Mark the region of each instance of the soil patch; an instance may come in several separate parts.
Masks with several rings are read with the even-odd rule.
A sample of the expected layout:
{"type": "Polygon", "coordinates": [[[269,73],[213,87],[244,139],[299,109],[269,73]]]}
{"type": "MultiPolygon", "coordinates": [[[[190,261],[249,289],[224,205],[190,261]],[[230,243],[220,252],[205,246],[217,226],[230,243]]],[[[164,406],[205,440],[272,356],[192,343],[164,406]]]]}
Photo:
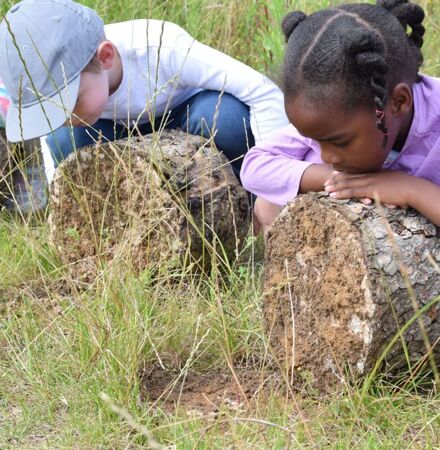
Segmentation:
{"type": "Polygon", "coordinates": [[[189,372],[185,375],[181,372],[166,370],[158,365],[149,370],[145,370],[142,376],[142,388],[141,399],[153,408],[157,407],[168,413],[172,413],[181,408],[188,414],[198,417],[207,416],[216,416],[222,411],[229,410],[238,412],[247,410],[256,400],[260,400],[274,393],[282,394],[283,386],[281,376],[275,371],[266,370],[239,369],[235,371],[236,379],[231,372],[226,369],[222,371],[217,370],[208,372],[189,372]]]}

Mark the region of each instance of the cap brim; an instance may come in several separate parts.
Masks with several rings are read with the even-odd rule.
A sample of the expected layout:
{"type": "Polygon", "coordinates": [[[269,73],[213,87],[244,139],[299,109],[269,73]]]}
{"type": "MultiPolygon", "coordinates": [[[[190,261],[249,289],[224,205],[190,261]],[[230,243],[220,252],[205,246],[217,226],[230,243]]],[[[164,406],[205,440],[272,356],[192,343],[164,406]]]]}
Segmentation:
{"type": "Polygon", "coordinates": [[[20,110],[17,105],[11,102],[8,112],[6,123],[6,131],[7,139],[11,142],[18,142],[24,140],[33,139],[51,133],[63,125],[69,118],[75,106],[78,95],[80,82],[80,76],[78,76],[51,98],[42,100],[34,105],[26,108],[21,108],[21,117],[20,110]]]}

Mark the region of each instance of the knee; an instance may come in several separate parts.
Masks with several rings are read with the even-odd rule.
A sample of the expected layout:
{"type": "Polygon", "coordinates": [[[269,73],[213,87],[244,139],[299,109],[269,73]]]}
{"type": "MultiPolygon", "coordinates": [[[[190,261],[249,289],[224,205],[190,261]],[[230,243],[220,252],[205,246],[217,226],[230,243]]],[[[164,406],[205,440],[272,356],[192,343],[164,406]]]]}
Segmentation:
{"type": "Polygon", "coordinates": [[[258,196],[255,202],[253,213],[254,223],[254,230],[255,234],[259,234],[260,231],[263,231],[265,238],[275,219],[282,208],[281,206],[272,203],[258,196]]]}
{"type": "Polygon", "coordinates": [[[246,141],[246,139],[253,139],[253,137],[250,125],[250,111],[248,106],[230,94],[223,94],[223,96],[219,101],[218,113],[214,127],[218,129],[220,133],[226,132],[234,139],[241,141],[246,141]]]}
{"type": "Polygon", "coordinates": [[[189,128],[191,133],[196,134],[203,134],[206,138],[215,131],[217,144],[220,148],[223,142],[235,142],[235,144],[249,142],[249,146],[253,146],[253,137],[250,125],[250,116],[249,107],[231,94],[214,91],[203,91],[197,96],[197,100],[191,105],[189,112],[189,128]]]}
{"type": "Polygon", "coordinates": [[[207,138],[213,137],[214,142],[216,146],[232,163],[232,168],[236,176],[240,181],[240,172],[243,156],[249,148],[255,145],[254,139],[250,125],[250,118],[249,107],[232,95],[227,93],[223,93],[212,91],[202,91],[195,99],[190,106],[189,110],[188,127],[189,132],[196,135],[201,135],[207,138]]]}

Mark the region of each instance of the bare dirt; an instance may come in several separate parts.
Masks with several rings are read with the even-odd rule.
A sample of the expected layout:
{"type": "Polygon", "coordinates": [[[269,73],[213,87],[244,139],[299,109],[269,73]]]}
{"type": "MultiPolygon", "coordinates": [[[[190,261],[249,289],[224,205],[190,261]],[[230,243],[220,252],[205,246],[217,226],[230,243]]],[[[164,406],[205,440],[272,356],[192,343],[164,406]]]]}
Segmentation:
{"type": "Polygon", "coordinates": [[[174,413],[181,408],[188,414],[197,417],[214,417],[222,411],[228,411],[245,412],[257,401],[270,395],[283,394],[283,385],[280,375],[276,371],[248,369],[243,368],[235,370],[236,379],[230,370],[202,372],[190,371],[186,374],[175,371],[163,369],[158,365],[142,372],[142,400],[152,408],[159,408],[168,413],[174,413]]]}

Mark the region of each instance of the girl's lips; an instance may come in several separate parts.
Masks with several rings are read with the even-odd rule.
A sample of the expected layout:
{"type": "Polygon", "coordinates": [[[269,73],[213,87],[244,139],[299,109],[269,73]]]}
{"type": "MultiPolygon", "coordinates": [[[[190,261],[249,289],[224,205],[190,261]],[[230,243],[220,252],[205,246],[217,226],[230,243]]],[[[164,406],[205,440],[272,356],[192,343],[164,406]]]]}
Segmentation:
{"type": "Polygon", "coordinates": [[[366,172],[355,168],[350,167],[332,166],[333,169],[338,172],[348,173],[352,173],[354,174],[359,173],[363,173],[366,172]]]}
{"type": "Polygon", "coordinates": [[[347,168],[339,166],[332,166],[333,170],[337,171],[338,172],[346,172],[348,171],[347,168]]]}

